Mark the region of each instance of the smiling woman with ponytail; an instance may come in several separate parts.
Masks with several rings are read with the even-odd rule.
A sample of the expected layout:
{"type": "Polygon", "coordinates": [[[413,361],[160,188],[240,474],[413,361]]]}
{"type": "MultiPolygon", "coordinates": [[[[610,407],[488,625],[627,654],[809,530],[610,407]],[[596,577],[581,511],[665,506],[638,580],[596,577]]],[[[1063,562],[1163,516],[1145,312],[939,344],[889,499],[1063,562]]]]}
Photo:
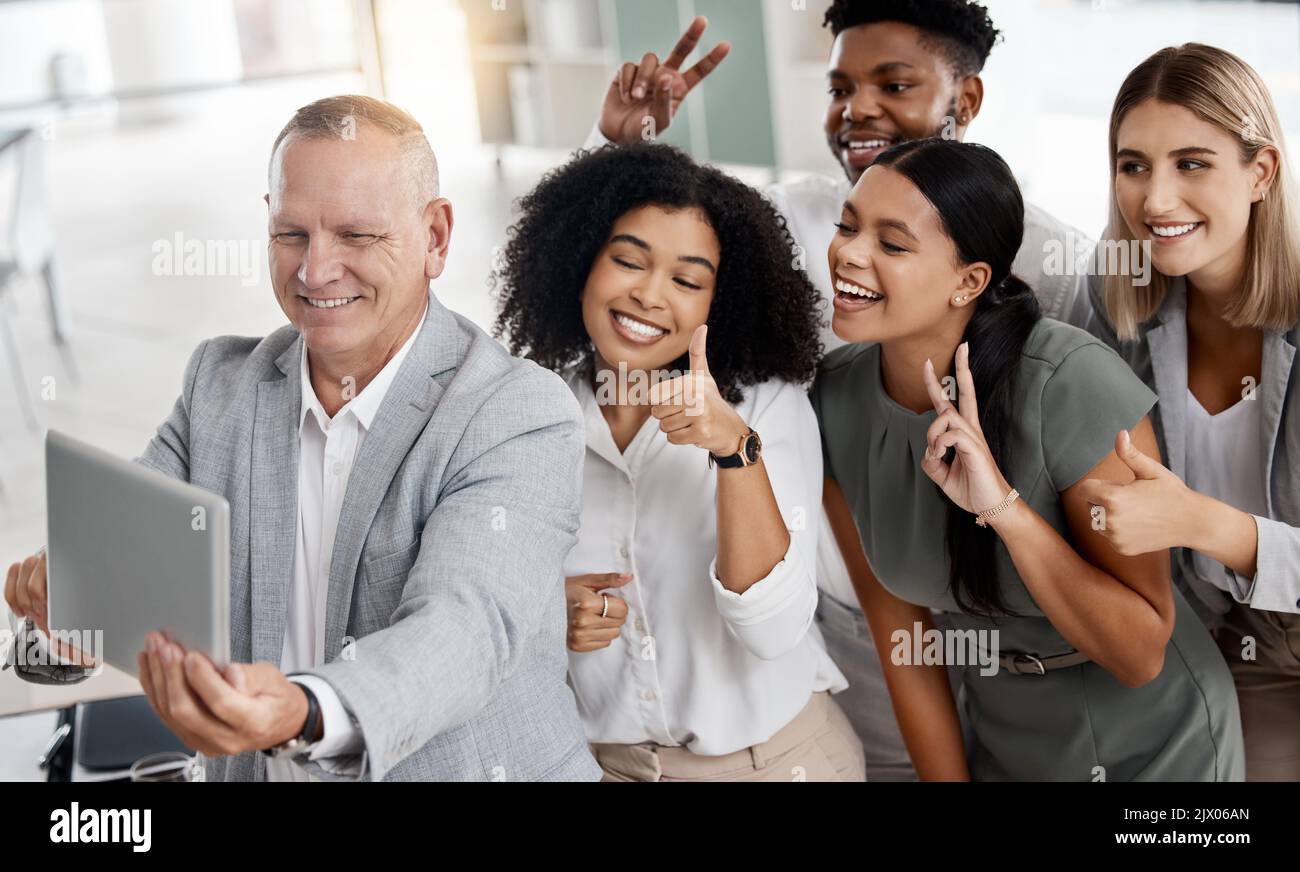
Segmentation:
{"type": "Polygon", "coordinates": [[[1230,676],[1210,637],[1172,585],[1168,552],[1122,557],[1095,527],[1105,524],[1079,492],[1084,478],[1129,482],[1134,475],[1115,453],[1117,431],[1151,456],[1159,456],[1148,414],[1156,399],[1111,349],[1082,331],[1041,316],[1032,290],[1010,270],[1023,235],[1023,201],[1013,176],[999,155],[982,146],[934,138],[909,142],[884,152],[858,181],[845,204],[828,259],[836,290],[833,330],[850,344],[827,355],[812,394],[823,436],[826,510],[871,627],[904,738],[921,779],[1036,780],[1239,780],[1243,773],[1241,726],[1230,676]],[[941,611],[955,643],[942,648],[957,664],[913,663],[899,652],[920,649],[934,626],[931,609],[941,611]],[[960,666],[969,740],[965,741],[945,665],[960,666]]]}

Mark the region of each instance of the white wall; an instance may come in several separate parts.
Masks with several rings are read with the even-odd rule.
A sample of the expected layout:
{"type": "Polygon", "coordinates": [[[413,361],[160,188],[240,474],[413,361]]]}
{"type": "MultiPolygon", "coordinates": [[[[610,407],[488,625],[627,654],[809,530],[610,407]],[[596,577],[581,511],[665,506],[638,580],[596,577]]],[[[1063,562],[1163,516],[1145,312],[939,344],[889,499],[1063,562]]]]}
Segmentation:
{"type": "Polygon", "coordinates": [[[112,0],[103,4],[103,15],[111,60],[115,90],[119,93],[179,86],[215,84],[237,81],[242,75],[242,66],[233,3],[229,0],[176,3],[172,0],[112,0]]]}
{"type": "Polygon", "coordinates": [[[984,73],[986,103],[967,138],[996,148],[1016,171],[1027,198],[1093,236],[1104,226],[1109,184],[1107,146],[1109,111],[1118,88],[1130,70],[1161,47],[1195,41],[1212,44],[1237,54],[1256,69],[1268,84],[1288,135],[1292,160],[1300,133],[1300,7],[1294,4],[1250,2],[1194,2],[1185,0],[984,0],[997,27],[1005,32],[1005,40],[994,48],[984,73]]]}
{"type": "Polygon", "coordinates": [[[100,0],[25,0],[21,2],[0,3],[0,100],[0,106],[37,102],[53,97],[50,62],[55,55],[64,52],[80,56],[84,63],[89,94],[104,94],[112,89],[112,73],[100,0]]]}

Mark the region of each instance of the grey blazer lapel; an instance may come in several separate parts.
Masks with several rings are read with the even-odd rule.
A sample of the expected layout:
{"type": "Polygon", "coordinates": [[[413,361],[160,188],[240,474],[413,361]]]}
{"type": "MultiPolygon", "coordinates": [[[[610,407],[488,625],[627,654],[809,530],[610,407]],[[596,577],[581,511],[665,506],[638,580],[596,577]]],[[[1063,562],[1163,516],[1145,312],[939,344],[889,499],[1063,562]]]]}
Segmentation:
{"type": "Polygon", "coordinates": [[[1273,464],[1296,348],[1281,331],[1269,331],[1264,334],[1261,374],[1261,384],[1257,387],[1258,398],[1261,403],[1261,436],[1263,443],[1261,447],[1265,461],[1265,488],[1267,509],[1270,517],[1278,517],[1270,485],[1274,476],[1273,464]]]}
{"type": "Polygon", "coordinates": [[[259,383],[252,438],[250,532],[252,643],[253,660],[280,664],[286,623],[287,605],[296,545],[299,449],[299,416],[301,404],[300,364],[303,340],[300,335],[276,360],[276,366],[284,376],[259,383]]]}
{"type": "Polygon", "coordinates": [[[463,340],[454,316],[430,294],[429,305],[421,332],[408,353],[386,395],[363,442],[348,481],[332,553],[325,628],[325,658],[328,663],[341,654],[354,599],[354,583],[361,552],[376,513],[398,469],[430,419],[445,387],[434,377],[456,366],[462,355],[459,346],[463,340]]]}
{"type": "Polygon", "coordinates": [[[1166,451],[1165,464],[1179,477],[1185,479],[1187,364],[1186,299],[1183,278],[1171,279],[1169,288],[1158,315],[1159,324],[1149,329],[1146,334],[1156,392],[1161,399],[1159,407],[1166,451]]]}

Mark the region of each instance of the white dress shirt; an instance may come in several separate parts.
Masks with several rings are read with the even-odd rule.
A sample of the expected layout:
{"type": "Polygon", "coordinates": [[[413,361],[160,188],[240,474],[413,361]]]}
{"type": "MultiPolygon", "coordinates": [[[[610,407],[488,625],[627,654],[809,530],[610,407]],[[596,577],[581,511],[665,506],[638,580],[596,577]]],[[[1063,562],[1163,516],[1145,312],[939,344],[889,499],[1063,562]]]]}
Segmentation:
{"type": "MultiPolygon", "coordinates": [[[[325,412],[312,387],[305,344],[300,364],[301,379],[300,440],[297,528],[292,587],[289,593],[286,630],[280,666],[285,675],[325,663],[324,636],[331,561],[336,532],[352,468],[364,438],[400,366],[423,326],[423,314],[413,334],[360,393],[349,400],[332,418],[325,412]]],[[[319,701],[323,723],[323,738],[309,747],[309,758],[319,762],[334,756],[356,754],[362,747],[361,733],[329,683],[316,676],[296,675],[291,679],[312,691],[319,701]]],[[[306,770],[291,761],[267,760],[267,776],[270,781],[312,781],[306,770]]]]}
{"type": "MultiPolygon", "coordinates": [[[[1210,415],[1188,388],[1186,398],[1186,484],[1194,490],[1254,516],[1268,517],[1266,468],[1262,450],[1262,403],[1253,397],[1244,398],[1215,415],[1210,415]]],[[[1193,569],[1202,580],[1232,595],[1239,602],[1247,602],[1253,580],[1239,575],[1233,570],[1196,550],[1189,550],[1193,569]]]]}
{"type": "Polygon", "coordinates": [[[606,649],[569,654],[570,680],[590,742],[682,746],[702,755],[724,755],[767,740],[799,713],[814,692],[843,690],[848,684],[829,657],[812,621],[816,605],[815,554],[820,516],[822,463],[816,418],[803,389],[777,380],[746,388],[737,413],[762,437],[763,461],[791,540],[783,560],[741,595],[724,589],[716,575],[716,477],[731,471],[709,469],[707,453],[696,446],[670,444],[653,416],[648,418],[622,454],[618,450],[591,385],[589,371],[573,371],[567,380],[584,410],[587,443],[579,539],[564,563],[565,576],[614,572],[634,574],[632,581],[607,593],[626,599],[629,613],[619,635],[606,649]]]}

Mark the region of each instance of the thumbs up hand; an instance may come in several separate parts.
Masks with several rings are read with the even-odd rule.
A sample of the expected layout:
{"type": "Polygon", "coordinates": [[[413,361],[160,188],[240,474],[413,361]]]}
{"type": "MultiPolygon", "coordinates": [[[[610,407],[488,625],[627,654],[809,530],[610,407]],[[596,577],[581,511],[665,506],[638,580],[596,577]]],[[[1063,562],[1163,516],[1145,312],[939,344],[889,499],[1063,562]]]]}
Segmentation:
{"type": "Polygon", "coordinates": [[[1181,479],[1157,460],[1145,454],[1134,445],[1129,431],[1120,431],[1116,438],[1115,454],[1132,472],[1134,480],[1123,484],[1088,478],[1078,484],[1078,491],[1092,507],[1093,528],[1108,540],[1118,554],[1129,556],[1190,545],[1187,534],[1190,520],[1196,517],[1195,494],[1181,479]]]}
{"type": "Polygon", "coordinates": [[[734,455],[739,449],[741,441],[749,432],[748,425],[724,398],[709,371],[706,352],[707,325],[701,325],[693,333],[689,348],[690,373],[653,385],[649,392],[651,411],[671,444],[694,445],[719,456],[734,455]]]}
{"type": "Polygon", "coordinates": [[[1136,480],[1155,481],[1168,477],[1177,480],[1176,476],[1160,462],[1151,458],[1144,454],[1133,444],[1130,433],[1126,431],[1120,431],[1116,440],[1116,454],[1130,469],[1134,474],[1136,480]]]}

